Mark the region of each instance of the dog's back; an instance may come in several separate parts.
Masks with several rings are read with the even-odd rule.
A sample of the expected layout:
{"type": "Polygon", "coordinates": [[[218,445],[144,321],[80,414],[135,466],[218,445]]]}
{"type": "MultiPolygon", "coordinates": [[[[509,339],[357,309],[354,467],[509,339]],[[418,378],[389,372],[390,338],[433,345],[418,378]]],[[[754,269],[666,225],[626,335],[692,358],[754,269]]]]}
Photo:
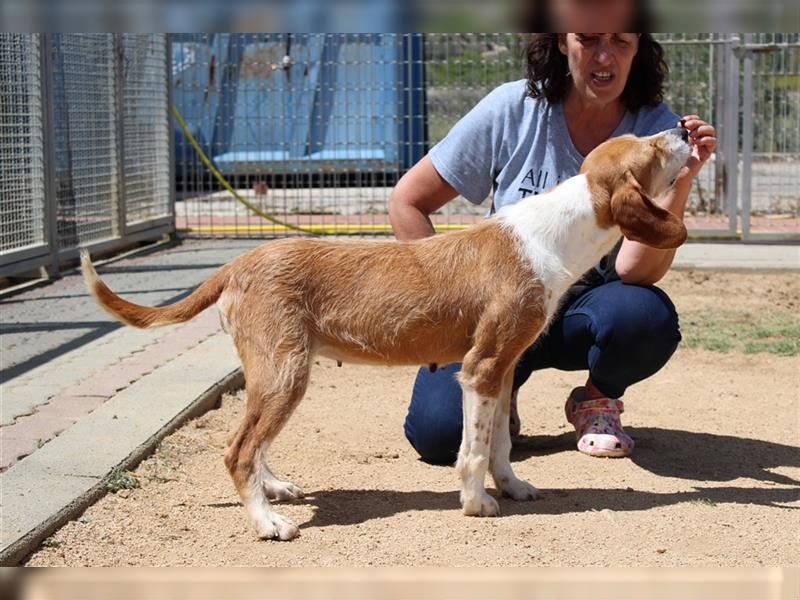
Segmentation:
{"type": "Polygon", "coordinates": [[[309,239],[296,239],[268,243],[232,261],[226,287],[218,303],[228,330],[234,335],[244,329],[263,328],[278,314],[300,316],[314,340],[316,352],[341,360],[390,364],[446,363],[460,360],[470,347],[476,325],[502,287],[507,298],[519,297],[521,315],[534,309],[525,303],[540,296],[539,282],[520,264],[517,243],[512,233],[491,220],[465,231],[412,242],[309,239]]]}

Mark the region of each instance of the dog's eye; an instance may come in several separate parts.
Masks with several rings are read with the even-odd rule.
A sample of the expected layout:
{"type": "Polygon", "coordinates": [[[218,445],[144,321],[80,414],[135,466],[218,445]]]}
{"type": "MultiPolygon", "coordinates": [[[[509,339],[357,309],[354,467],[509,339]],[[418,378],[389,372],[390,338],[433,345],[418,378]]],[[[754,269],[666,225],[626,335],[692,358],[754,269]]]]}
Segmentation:
{"type": "Polygon", "coordinates": [[[669,186],[671,186],[675,183],[676,179],[677,178],[672,178],[669,183],[669,186]]]}

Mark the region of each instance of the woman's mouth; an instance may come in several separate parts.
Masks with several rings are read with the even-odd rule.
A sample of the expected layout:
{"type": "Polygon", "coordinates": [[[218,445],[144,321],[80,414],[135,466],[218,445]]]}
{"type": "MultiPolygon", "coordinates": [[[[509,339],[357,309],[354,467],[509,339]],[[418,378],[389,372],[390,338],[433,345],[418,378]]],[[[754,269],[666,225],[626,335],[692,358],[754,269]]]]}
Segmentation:
{"type": "Polygon", "coordinates": [[[610,83],[614,78],[613,74],[608,71],[600,71],[591,73],[592,82],[598,85],[606,85],[610,83]]]}

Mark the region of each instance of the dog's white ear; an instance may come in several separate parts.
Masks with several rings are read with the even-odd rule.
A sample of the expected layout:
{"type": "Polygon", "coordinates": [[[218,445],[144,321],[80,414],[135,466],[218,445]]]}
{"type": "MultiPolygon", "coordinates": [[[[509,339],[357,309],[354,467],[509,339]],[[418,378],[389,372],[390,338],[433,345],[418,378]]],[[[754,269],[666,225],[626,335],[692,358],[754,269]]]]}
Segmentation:
{"type": "Polygon", "coordinates": [[[652,202],[630,171],[626,171],[624,183],[616,188],[613,193],[610,204],[612,219],[620,228],[624,236],[629,239],[634,240],[655,248],[666,249],[676,248],[684,243],[687,237],[687,231],[681,220],[668,211],[659,207],[652,202]]]}

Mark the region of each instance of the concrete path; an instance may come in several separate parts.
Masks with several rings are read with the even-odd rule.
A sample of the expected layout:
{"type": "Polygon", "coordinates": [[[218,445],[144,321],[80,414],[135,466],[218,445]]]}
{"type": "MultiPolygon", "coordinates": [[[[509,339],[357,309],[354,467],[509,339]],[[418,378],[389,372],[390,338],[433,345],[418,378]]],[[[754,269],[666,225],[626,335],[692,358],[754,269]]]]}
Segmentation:
{"type": "MultiPolygon", "coordinates": [[[[19,293],[0,295],[2,361],[0,365],[0,503],[3,517],[0,529],[0,565],[15,564],[66,521],[75,517],[104,493],[108,477],[122,469],[133,468],[171,430],[214,405],[223,392],[243,384],[238,361],[229,338],[221,332],[215,307],[188,323],[144,332],[120,326],[92,303],[79,274],[75,271],[54,282],[19,293]]],[[[143,304],[162,304],[176,301],[209,276],[220,265],[262,242],[258,240],[191,240],[181,245],[110,262],[97,269],[111,287],[121,294],[143,304]]],[[[676,268],[800,269],[800,246],[721,243],[689,243],[679,250],[675,263],[676,268]]]]}
{"type": "MultiPolygon", "coordinates": [[[[187,419],[211,408],[225,391],[241,386],[243,381],[233,346],[221,329],[215,307],[188,323],[151,330],[138,330],[121,326],[92,302],[77,270],[54,282],[16,294],[0,297],[2,364],[0,391],[0,499],[3,515],[0,527],[0,564],[14,564],[66,521],[75,517],[104,493],[110,473],[132,467],[153,449],[159,440],[187,419]]],[[[98,266],[98,271],[115,290],[138,302],[157,305],[176,301],[210,275],[220,265],[259,243],[227,241],[219,243],[193,242],[98,266]]]]}

